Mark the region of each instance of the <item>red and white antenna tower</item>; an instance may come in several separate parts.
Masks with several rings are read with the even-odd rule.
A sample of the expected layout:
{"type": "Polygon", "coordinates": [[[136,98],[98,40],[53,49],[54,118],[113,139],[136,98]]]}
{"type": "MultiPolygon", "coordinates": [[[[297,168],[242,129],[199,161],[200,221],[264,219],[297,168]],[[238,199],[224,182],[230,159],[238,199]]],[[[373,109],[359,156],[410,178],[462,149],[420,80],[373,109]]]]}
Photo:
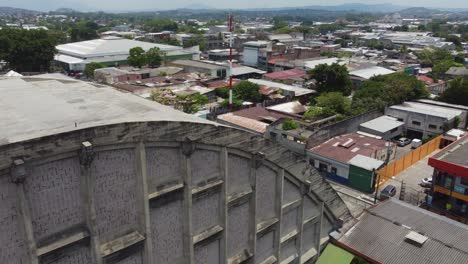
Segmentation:
{"type": "Polygon", "coordinates": [[[230,52],[229,59],[229,66],[230,64],[229,71],[229,108],[232,112],[233,108],[233,91],[232,93],[233,85],[232,65],[233,55],[233,39],[234,29],[233,16],[231,12],[229,15],[229,30],[230,34],[229,41],[230,52]]]}

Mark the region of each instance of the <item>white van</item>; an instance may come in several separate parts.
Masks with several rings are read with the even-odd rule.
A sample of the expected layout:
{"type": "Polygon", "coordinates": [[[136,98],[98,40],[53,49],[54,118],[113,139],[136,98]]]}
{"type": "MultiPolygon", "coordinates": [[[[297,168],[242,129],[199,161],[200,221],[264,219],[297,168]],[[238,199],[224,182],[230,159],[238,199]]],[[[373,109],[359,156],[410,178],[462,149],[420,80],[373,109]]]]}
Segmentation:
{"type": "Polygon", "coordinates": [[[411,148],[414,149],[415,149],[422,145],[422,140],[418,139],[413,139],[411,142],[411,148]]]}

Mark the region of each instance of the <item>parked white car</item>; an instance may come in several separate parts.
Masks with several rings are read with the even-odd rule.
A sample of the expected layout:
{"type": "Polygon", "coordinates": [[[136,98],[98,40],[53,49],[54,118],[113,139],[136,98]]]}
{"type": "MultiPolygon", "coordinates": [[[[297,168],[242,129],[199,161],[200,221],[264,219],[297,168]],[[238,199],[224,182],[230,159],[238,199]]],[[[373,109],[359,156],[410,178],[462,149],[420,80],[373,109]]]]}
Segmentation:
{"type": "Polygon", "coordinates": [[[413,139],[411,142],[411,148],[415,149],[416,148],[417,148],[422,145],[422,140],[418,139],[413,139]]]}

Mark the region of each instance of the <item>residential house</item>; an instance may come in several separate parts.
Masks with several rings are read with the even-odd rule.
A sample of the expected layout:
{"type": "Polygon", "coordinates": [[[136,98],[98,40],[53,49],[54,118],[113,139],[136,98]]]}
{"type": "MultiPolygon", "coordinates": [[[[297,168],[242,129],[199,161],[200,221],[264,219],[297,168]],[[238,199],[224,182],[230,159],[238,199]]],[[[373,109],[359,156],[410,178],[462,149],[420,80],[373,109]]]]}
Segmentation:
{"type": "Polygon", "coordinates": [[[342,184],[346,184],[365,192],[373,192],[375,180],[375,173],[372,172],[381,168],[389,155],[389,159],[395,156],[396,150],[396,145],[392,143],[367,134],[357,132],[346,134],[332,138],[324,143],[312,148],[306,151],[312,165],[320,171],[326,174],[327,177],[342,184]],[[359,169],[350,170],[351,165],[362,169],[367,172],[363,174],[359,169]],[[371,168],[365,164],[374,166],[371,168]],[[357,158],[358,155],[363,156],[357,158]]]}
{"type": "Polygon", "coordinates": [[[305,71],[297,69],[291,69],[289,70],[281,71],[265,74],[263,77],[264,79],[279,82],[286,84],[300,83],[302,84],[307,78],[308,80],[308,75],[305,71]]]}
{"type": "Polygon", "coordinates": [[[436,96],[439,95],[445,91],[447,87],[446,88],[446,84],[444,80],[438,80],[436,81],[432,78],[425,75],[419,75],[417,76],[418,80],[419,80],[424,82],[426,87],[431,94],[436,96]]]}

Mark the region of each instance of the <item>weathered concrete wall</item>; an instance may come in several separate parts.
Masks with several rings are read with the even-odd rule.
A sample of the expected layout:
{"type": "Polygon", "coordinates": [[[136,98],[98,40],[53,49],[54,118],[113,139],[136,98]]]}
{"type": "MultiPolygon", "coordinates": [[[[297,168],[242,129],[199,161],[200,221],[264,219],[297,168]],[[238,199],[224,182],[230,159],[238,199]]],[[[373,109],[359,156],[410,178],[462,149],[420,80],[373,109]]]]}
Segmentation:
{"type": "MultiPolygon", "coordinates": [[[[126,124],[97,128],[24,143],[0,147],[0,263],[63,264],[108,263],[112,264],[209,263],[237,263],[246,260],[256,263],[275,260],[299,259],[302,252],[310,252],[312,246],[318,250],[319,233],[324,237],[339,223],[338,218],[346,217],[344,204],[325,182],[312,185],[318,175],[306,168],[307,163],[293,157],[290,152],[244,132],[226,128],[216,128],[208,125],[160,123],[156,125],[146,124],[126,124]],[[311,223],[323,227],[308,233],[303,231],[311,223]],[[93,142],[88,152],[81,147],[84,141],[93,142]],[[11,160],[21,160],[25,163],[13,166],[11,160]],[[189,140],[200,133],[204,138],[189,140]]],[[[311,254],[306,260],[312,259],[317,255],[311,254]]]]}

